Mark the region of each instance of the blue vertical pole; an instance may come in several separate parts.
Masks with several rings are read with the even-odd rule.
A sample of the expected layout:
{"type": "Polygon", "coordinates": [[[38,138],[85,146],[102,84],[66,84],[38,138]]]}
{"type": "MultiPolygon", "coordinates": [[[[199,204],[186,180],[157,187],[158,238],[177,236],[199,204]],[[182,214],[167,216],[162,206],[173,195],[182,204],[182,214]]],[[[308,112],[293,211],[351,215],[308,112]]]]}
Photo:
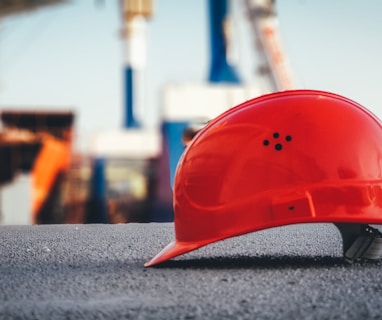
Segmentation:
{"type": "Polygon", "coordinates": [[[212,83],[219,83],[223,82],[230,83],[240,83],[240,80],[233,66],[229,64],[227,59],[228,41],[228,36],[225,28],[225,24],[227,20],[228,10],[228,5],[227,0],[209,0],[209,6],[208,10],[209,14],[210,47],[211,60],[208,80],[212,83]]]}
{"type": "Polygon", "coordinates": [[[135,118],[134,113],[134,71],[131,65],[127,65],[125,68],[125,91],[124,89],[125,97],[125,109],[124,122],[123,124],[124,128],[135,128],[140,127],[140,125],[135,118]]]}
{"type": "MultiPolygon", "coordinates": [[[[124,89],[125,99],[125,103],[123,123],[124,128],[140,128],[141,124],[135,117],[134,111],[141,109],[144,104],[144,93],[142,94],[144,72],[146,67],[146,21],[151,17],[153,8],[152,0],[119,0],[122,17],[123,27],[123,37],[125,48],[124,89]]],[[[144,118],[140,120],[144,123],[144,118]]]]}
{"type": "Polygon", "coordinates": [[[96,158],[93,163],[91,180],[90,181],[90,193],[87,202],[85,216],[85,223],[107,223],[109,222],[107,206],[106,191],[105,163],[105,159],[101,158],[96,158]]]}

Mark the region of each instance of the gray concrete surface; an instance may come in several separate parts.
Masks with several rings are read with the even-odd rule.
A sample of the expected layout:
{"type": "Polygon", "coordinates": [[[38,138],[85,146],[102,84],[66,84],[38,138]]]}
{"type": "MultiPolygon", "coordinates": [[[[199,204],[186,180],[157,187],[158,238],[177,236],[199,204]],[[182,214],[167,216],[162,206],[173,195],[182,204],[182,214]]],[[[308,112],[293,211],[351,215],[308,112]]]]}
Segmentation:
{"type": "Polygon", "coordinates": [[[162,224],[8,226],[0,226],[0,319],[358,319],[382,319],[382,287],[381,262],[364,262],[350,265],[342,260],[341,237],[332,224],[300,225],[271,229],[222,241],[177,258],[155,268],[144,268],[143,264],[173,238],[173,224],[162,224]]]}

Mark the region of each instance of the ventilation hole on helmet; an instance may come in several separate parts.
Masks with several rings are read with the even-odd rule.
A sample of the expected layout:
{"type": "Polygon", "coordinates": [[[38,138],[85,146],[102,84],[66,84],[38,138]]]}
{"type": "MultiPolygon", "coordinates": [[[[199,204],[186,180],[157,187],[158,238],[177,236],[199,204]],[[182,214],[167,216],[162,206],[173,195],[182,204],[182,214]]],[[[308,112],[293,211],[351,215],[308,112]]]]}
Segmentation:
{"type": "Polygon", "coordinates": [[[287,208],[291,211],[295,209],[295,207],[294,206],[290,206],[287,208]]]}
{"type": "MultiPolygon", "coordinates": [[[[275,143],[274,146],[274,150],[279,151],[281,151],[283,149],[283,145],[280,143],[275,143]]],[[[263,141],[263,145],[265,146],[269,146],[271,143],[272,142],[268,139],[264,139],[263,141]]],[[[280,133],[278,132],[274,132],[272,135],[273,139],[278,139],[280,137],[280,133]]],[[[285,141],[288,142],[292,141],[292,136],[290,135],[285,135],[285,141]]]]}

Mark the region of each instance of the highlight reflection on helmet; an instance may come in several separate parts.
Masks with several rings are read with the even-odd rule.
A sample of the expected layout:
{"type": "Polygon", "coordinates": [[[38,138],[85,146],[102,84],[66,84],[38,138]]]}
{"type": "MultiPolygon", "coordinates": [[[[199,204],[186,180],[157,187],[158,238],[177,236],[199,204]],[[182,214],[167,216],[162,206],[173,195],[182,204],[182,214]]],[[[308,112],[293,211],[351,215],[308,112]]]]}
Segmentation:
{"type": "Polygon", "coordinates": [[[231,109],[209,122],[192,141],[180,160],[176,173],[174,189],[175,227],[176,239],[145,265],[151,266],[216,241],[250,232],[288,224],[314,222],[334,222],[343,236],[344,256],[351,260],[359,258],[379,258],[382,241],[379,231],[366,225],[382,223],[382,126],[379,120],[369,111],[353,101],[331,93],[312,90],[296,90],[276,93],[256,98],[231,109]],[[356,240],[366,235],[368,243],[356,240]]]}

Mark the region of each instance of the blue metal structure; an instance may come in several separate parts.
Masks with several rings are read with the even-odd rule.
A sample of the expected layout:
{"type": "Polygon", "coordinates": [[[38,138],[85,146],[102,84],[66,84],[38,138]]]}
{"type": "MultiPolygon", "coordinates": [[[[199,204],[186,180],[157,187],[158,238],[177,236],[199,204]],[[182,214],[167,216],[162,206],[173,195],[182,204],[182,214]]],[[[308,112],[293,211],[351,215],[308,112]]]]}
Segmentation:
{"type": "Polygon", "coordinates": [[[184,130],[188,127],[189,123],[188,121],[168,121],[164,120],[162,124],[162,134],[164,141],[164,145],[169,147],[164,151],[169,153],[169,157],[170,179],[171,186],[173,185],[177,164],[181,155],[184,151],[184,146],[182,140],[182,134],[184,130]]]}
{"type": "Polygon", "coordinates": [[[240,79],[234,67],[229,64],[227,57],[228,43],[227,24],[226,24],[228,12],[228,0],[209,0],[208,4],[210,40],[210,48],[211,60],[208,81],[212,83],[219,83],[223,82],[228,83],[241,83],[240,79]]]}
{"type": "Polygon", "coordinates": [[[85,219],[84,223],[109,223],[108,214],[106,200],[106,188],[105,165],[105,158],[96,158],[93,163],[92,174],[90,184],[90,194],[86,206],[85,219]]]}
{"type": "Polygon", "coordinates": [[[125,97],[125,110],[123,126],[125,128],[138,128],[140,127],[140,123],[135,119],[134,112],[134,73],[133,69],[131,65],[127,65],[124,70],[125,74],[124,73],[125,79],[125,91],[124,89],[125,97]]]}

